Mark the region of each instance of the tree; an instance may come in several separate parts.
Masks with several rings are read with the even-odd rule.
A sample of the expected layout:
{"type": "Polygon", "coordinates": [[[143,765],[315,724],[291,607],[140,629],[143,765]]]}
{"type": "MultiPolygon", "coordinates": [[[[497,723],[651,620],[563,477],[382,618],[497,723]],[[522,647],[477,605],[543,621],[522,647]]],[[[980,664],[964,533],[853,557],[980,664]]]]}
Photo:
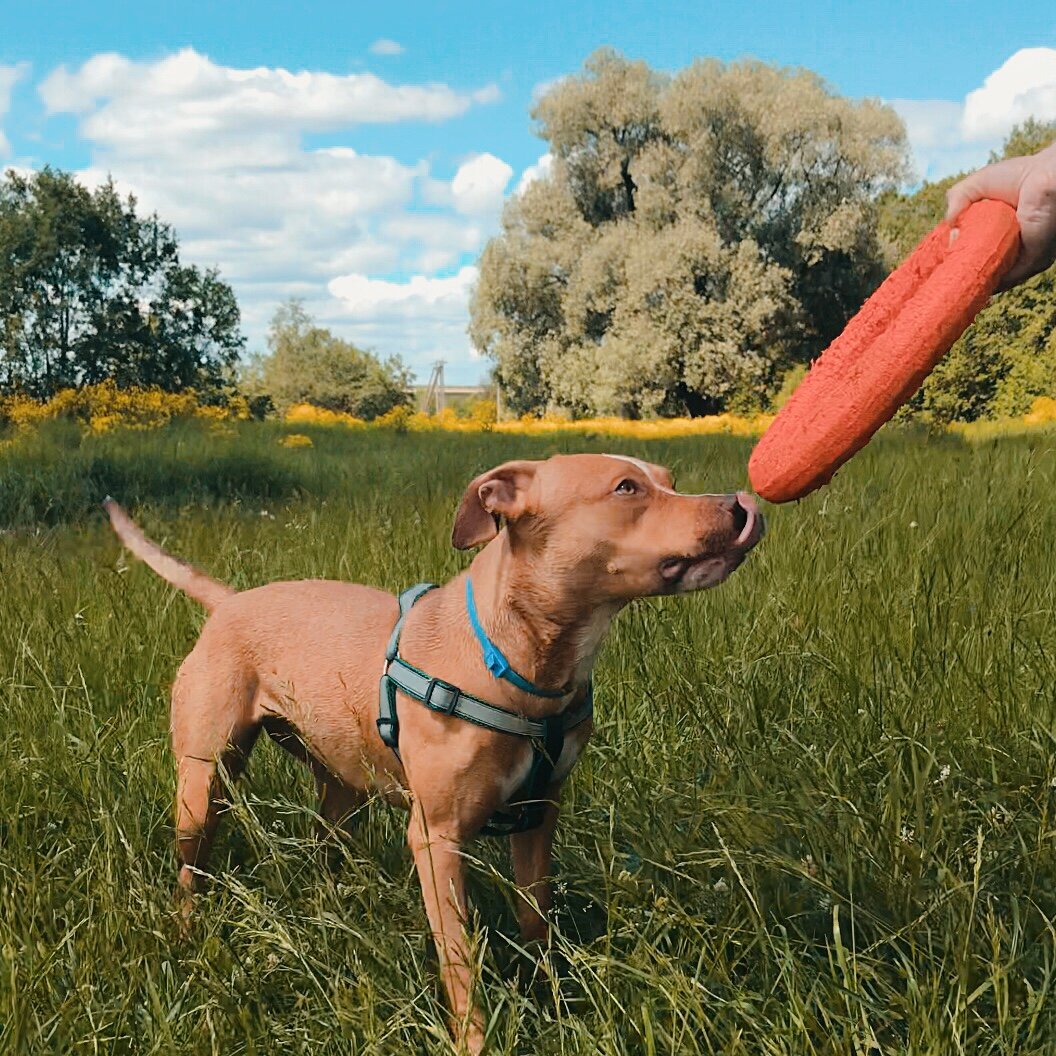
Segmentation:
{"type": "Polygon", "coordinates": [[[276,310],[271,323],[268,340],[269,354],[256,360],[244,376],[245,387],[270,397],[280,412],[297,403],[305,403],[367,419],[378,417],[394,407],[410,403],[411,373],[397,356],[382,360],[316,325],[299,300],[291,299],[276,310]]]}
{"type": "Polygon", "coordinates": [[[884,275],[883,257],[875,232],[875,197],[903,176],[905,132],[895,112],[873,101],[854,103],[838,97],[813,73],[773,68],[760,63],[700,61],[670,78],[606,50],[588,59],[583,75],[560,81],[532,111],[553,158],[551,173],[509,201],[503,214],[502,233],[485,247],[471,307],[471,335],[477,347],[496,361],[496,376],[512,409],[525,410],[556,403],[579,413],[700,413],[767,400],[784,368],[818,354],[884,275]]]}
{"type": "Polygon", "coordinates": [[[119,386],[156,385],[171,391],[191,387],[207,391],[222,387],[243,347],[238,306],[233,293],[213,269],[204,271],[180,263],[177,240],[171,228],[154,216],[138,218],[134,197],[121,199],[110,181],[90,192],[71,175],[46,168],[28,177],[9,170],[0,185],[0,391],[18,391],[47,398],[59,389],[113,378],[119,386]]]}
{"type": "MultiPolygon", "coordinates": [[[[1056,394],[1056,267],[994,298],[931,374],[905,413],[920,416],[941,423],[1023,415],[1036,397],[1056,394]]],[[[962,175],[956,175],[935,183],[926,183],[913,194],[892,193],[882,197],[879,223],[895,264],[946,214],[946,192],[962,175]]],[[[1012,129],[1000,153],[991,154],[991,161],[1034,153],[1056,140],[1056,123],[1030,119],[1012,129]]]]}

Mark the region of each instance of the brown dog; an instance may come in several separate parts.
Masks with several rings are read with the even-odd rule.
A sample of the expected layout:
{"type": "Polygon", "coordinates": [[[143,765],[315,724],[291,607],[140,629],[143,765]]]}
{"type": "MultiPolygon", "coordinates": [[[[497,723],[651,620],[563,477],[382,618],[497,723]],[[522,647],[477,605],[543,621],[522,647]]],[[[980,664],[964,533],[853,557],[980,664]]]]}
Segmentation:
{"type": "MultiPolygon", "coordinates": [[[[542,750],[530,738],[497,731],[399,694],[399,758],[378,736],[379,677],[385,667],[386,644],[399,615],[396,599],[378,589],[332,581],[279,582],[238,593],[168,555],[145,537],[115,502],[106,501],[113,528],[132,553],[211,612],[199,640],[181,666],[172,691],[171,730],[178,771],[176,818],[181,888],[189,894],[198,886],[217,827],[218,763],[237,775],[262,728],[308,763],[315,773],[323,816],[335,826],[347,821],[373,791],[411,808],[408,834],[457,1032],[473,1053],[483,1046],[481,1019],[472,1002],[471,960],[465,935],[464,879],[460,849],[522,788],[542,750]]],[[[470,482],[455,518],[451,542],[461,550],[486,544],[465,572],[422,598],[405,619],[399,655],[443,685],[527,719],[542,720],[582,708],[595,655],[614,615],[633,598],[699,590],[722,583],[763,535],[763,521],[749,495],[679,495],[666,468],[617,455],[575,455],[503,464],[470,482]],[[497,645],[528,689],[492,675],[481,654],[488,641],[497,645]],[[467,576],[472,586],[481,638],[467,615],[467,576]]],[[[548,876],[561,787],[593,727],[585,720],[568,729],[554,759],[547,759],[544,805],[538,827],[510,836],[516,881],[525,894],[518,915],[524,941],[545,940],[551,900],[548,876]]]]}

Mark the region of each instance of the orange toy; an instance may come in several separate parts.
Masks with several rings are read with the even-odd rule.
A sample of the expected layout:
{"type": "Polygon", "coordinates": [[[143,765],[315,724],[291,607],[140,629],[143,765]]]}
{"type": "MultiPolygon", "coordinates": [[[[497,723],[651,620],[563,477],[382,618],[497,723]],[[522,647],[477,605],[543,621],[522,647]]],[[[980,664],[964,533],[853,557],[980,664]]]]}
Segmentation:
{"type": "Polygon", "coordinates": [[[1014,209],[1003,203],[986,199],[970,205],[953,224],[942,222],[921,242],[903,264],[887,278],[819,358],[755,448],[748,466],[753,489],[773,503],[801,498],[829,481],[838,468],[851,458],[915,391],[984,305],[1019,253],[1019,229],[1014,209]]]}

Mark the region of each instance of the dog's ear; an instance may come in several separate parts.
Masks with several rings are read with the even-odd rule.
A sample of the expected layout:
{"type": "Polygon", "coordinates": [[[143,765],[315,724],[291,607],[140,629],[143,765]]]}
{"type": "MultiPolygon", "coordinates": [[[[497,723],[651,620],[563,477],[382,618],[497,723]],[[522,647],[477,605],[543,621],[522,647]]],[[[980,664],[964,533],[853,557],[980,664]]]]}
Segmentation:
{"type": "Polygon", "coordinates": [[[469,549],[489,541],[498,535],[500,517],[514,523],[525,511],[527,506],[527,495],[535,476],[538,464],[534,461],[512,461],[503,464],[475,478],[466,489],[455,518],[452,533],[452,544],[456,549],[469,549]]]}

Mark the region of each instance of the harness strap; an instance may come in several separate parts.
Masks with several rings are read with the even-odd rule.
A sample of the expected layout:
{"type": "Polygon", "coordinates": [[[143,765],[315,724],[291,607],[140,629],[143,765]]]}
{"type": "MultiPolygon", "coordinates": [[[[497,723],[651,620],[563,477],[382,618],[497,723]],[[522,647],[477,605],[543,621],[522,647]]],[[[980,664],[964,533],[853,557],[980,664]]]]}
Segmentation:
{"type": "MultiPolygon", "coordinates": [[[[385,677],[399,689],[434,711],[454,716],[493,731],[545,742],[549,731],[550,719],[534,720],[497,706],[464,692],[457,687],[443,680],[429,676],[397,655],[390,661],[385,677]]],[[[555,717],[563,732],[579,724],[591,714],[592,704],[589,695],[584,703],[555,717]]]]}
{"type": "Polygon", "coordinates": [[[392,663],[397,658],[400,636],[406,615],[417,601],[437,585],[423,582],[406,589],[398,596],[399,610],[400,614],[390,636],[385,655],[385,665],[379,686],[379,716],[376,723],[381,739],[395,754],[400,759],[398,748],[399,732],[399,725],[396,707],[396,684],[389,674],[392,663]]]}
{"type": "Polygon", "coordinates": [[[431,710],[460,718],[492,731],[525,738],[531,740],[533,756],[529,775],[519,792],[523,794],[513,811],[498,811],[481,831],[485,835],[508,835],[536,827],[541,821],[547,804],[543,798],[563,749],[565,734],[588,719],[593,713],[593,686],[588,681],[584,702],[558,715],[534,720],[482,700],[443,680],[431,677],[397,655],[404,618],[416,602],[436,585],[420,582],[399,595],[400,615],[387,644],[385,667],[379,685],[379,715],[376,722],[380,737],[398,758],[399,724],[397,709],[397,690],[402,691],[431,710]]]}

